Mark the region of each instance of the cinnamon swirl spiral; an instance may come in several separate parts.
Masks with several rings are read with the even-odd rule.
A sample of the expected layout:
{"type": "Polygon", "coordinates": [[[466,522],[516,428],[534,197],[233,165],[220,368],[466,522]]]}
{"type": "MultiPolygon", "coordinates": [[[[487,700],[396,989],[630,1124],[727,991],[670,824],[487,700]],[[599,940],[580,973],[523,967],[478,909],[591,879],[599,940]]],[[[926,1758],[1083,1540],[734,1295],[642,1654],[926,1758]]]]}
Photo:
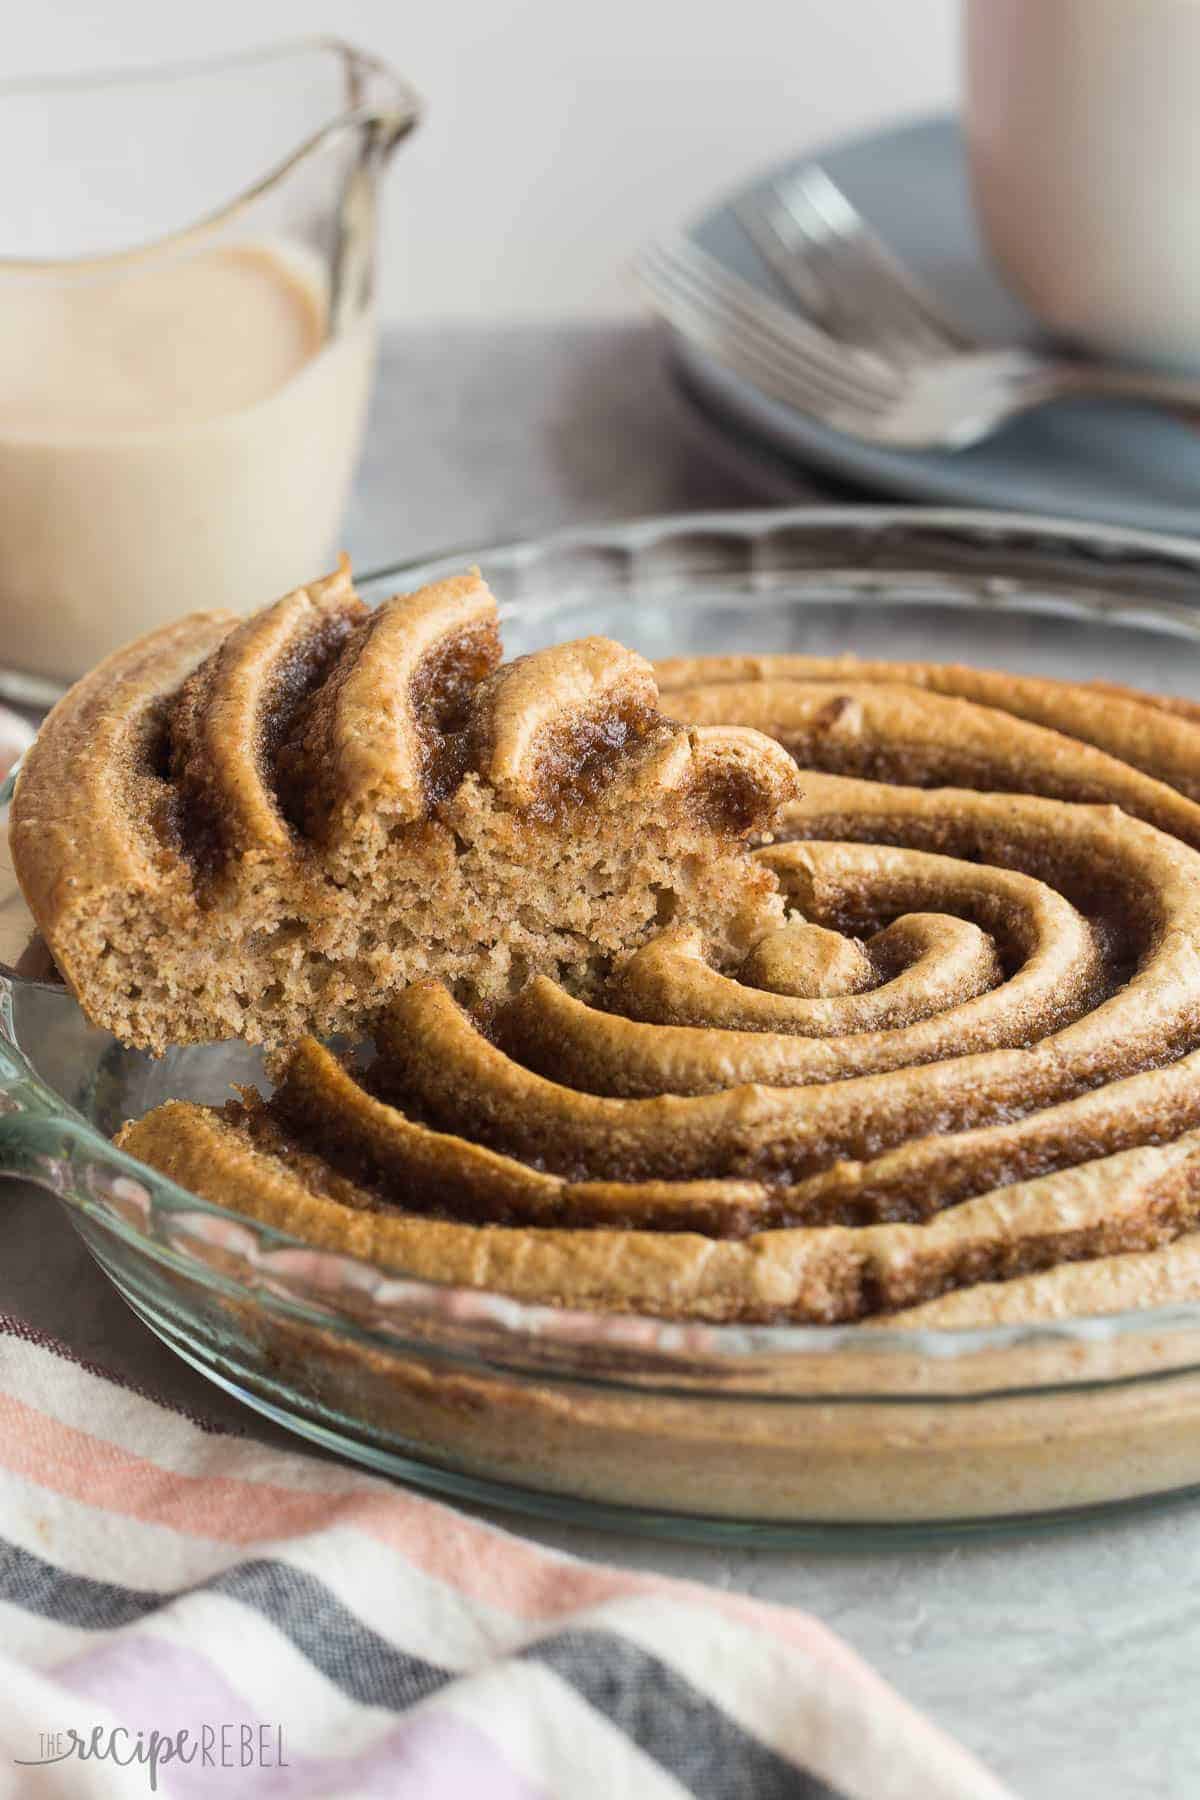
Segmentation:
{"type": "Polygon", "coordinates": [[[343,1061],[309,1037],[278,1060],[273,1096],[249,1095],[221,1112],[173,1103],[124,1131],[122,1145],[194,1188],[309,1237],[435,1279],[499,1288],[525,1299],[710,1320],[903,1320],[961,1324],[1114,1310],[1192,1291],[1200,1200],[1200,711],[1143,695],[943,666],[764,657],[671,662],[657,668],[665,712],[691,727],[750,727],[782,743],[800,767],[801,796],[785,803],[756,862],[775,879],[786,909],[734,957],[692,920],[668,920],[592,993],[539,973],[487,1013],[468,1011],[438,980],[413,983],[382,1012],[371,1065],[343,1061]]]}

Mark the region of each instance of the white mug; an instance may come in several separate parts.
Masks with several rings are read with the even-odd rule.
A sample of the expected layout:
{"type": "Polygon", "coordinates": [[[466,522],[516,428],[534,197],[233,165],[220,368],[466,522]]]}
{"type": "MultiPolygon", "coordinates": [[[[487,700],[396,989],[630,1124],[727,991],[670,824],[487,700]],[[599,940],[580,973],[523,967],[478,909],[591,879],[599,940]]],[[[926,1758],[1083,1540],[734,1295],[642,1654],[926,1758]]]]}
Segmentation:
{"type": "Polygon", "coordinates": [[[965,0],[965,122],[976,208],[991,255],[1009,286],[1053,333],[1103,355],[1171,364],[1200,364],[1200,0],[965,0]]]}

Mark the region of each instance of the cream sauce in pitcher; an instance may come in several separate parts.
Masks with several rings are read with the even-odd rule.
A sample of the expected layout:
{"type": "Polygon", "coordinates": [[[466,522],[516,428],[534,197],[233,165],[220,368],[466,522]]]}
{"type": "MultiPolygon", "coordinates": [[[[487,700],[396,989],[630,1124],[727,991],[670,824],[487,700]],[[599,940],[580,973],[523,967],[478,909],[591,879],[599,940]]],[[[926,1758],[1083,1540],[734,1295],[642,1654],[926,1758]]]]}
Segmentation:
{"type": "Polygon", "coordinates": [[[330,553],[343,507],[369,389],[373,336],[369,314],[329,339],[320,276],[281,248],[245,243],[164,259],[139,272],[58,283],[35,278],[0,283],[0,615],[8,664],[48,677],[73,678],[126,639],[191,609],[254,606],[315,574],[330,553]]]}

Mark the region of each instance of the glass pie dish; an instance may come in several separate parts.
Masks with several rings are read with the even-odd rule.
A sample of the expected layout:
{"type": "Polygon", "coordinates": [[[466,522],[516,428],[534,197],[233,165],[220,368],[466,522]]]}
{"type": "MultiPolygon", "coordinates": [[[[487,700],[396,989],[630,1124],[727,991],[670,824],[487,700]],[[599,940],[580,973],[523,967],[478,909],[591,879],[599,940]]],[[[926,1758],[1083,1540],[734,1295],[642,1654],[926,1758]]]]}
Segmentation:
{"type": "MultiPolygon", "coordinates": [[[[89,1025],[46,963],[10,874],[0,898],[0,1172],[33,1180],[57,1196],[103,1269],[143,1320],[195,1368],[276,1421],[379,1470],[460,1497],[633,1529],[764,1542],[826,1542],[1064,1520],[1101,1508],[1200,1492],[1200,1304],[963,1331],[872,1326],[712,1325],[530,1305],[487,1291],[441,1285],[313,1247],[194,1196],[113,1148],[108,1134],[169,1097],[221,1103],[235,1081],[264,1084],[258,1052],[230,1044],[176,1050],[155,1062],[89,1025]]],[[[1002,515],[861,508],[697,515],[582,531],[380,571],[359,586],[373,600],[479,561],[500,603],[508,654],[599,630],[653,656],[778,651],[944,660],[1053,676],[1102,678],[1200,700],[1200,547],[1184,541],[1002,515]]]]}

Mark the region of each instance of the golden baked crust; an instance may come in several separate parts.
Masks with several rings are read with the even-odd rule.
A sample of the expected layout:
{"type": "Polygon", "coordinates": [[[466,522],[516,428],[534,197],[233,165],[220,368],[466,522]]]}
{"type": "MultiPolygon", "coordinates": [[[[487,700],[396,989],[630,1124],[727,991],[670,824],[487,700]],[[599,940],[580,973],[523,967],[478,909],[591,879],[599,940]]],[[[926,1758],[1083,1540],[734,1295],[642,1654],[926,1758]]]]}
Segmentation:
{"type": "MultiPolygon", "coordinates": [[[[1117,781],[1126,797],[1138,791],[1129,771],[1137,771],[1194,801],[1200,800],[1200,768],[1196,756],[1200,704],[1147,694],[1112,683],[1074,683],[934,662],[867,661],[851,655],[825,659],[791,655],[667,658],[654,665],[661,689],[680,716],[693,716],[684,695],[699,683],[712,696],[711,711],[721,714],[740,710],[728,694],[712,692],[746,684],[763,700],[792,709],[808,684],[823,689],[826,702],[858,686],[916,690],[916,695],[943,696],[973,702],[975,730],[1006,747],[1006,760],[1019,760],[1024,746],[1029,775],[1041,764],[1044,778],[1049,778],[1048,760],[1067,752],[1100,781],[1117,781]],[[1057,745],[1019,731],[1017,720],[1060,734],[1057,745]],[[1113,760],[1102,766],[1096,751],[1113,760]]],[[[1195,831],[1200,824],[1200,811],[1175,814],[1195,831]]],[[[1115,790],[1087,797],[1114,799],[1141,817],[1115,790]]],[[[963,709],[954,716],[956,725],[972,724],[972,714],[963,709]]],[[[1168,796],[1159,794],[1148,801],[1173,806],[1168,796]]],[[[931,707],[928,716],[936,720],[939,708],[931,707]]]]}
{"type": "Polygon", "coordinates": [[[1082,1313],[1200,1295],[1194,1237],[1200,1206],[1200,805],[1183,787],[1200,767],[1200,720],[1147,698],[969,670],[741,658],[661,667],[667,706],[687,722],[767,730],[802,760],[801,786],[756,859],[777,881],[790,909],[734,962],[715,963],[696,929],[673,921],[618,965],[600,993],[574,994],[546,975],[532,978],[486,1016],[472,1016],[439,981],[416,982],[381,1013],[371,1067],[348,1066],[310,1040],[279,1059],[273,1097],[249,1096],[222,1112],[175,1105],[126,1128],[122,1145],[202,1193],[308,1237],[426,1277],[500,1289],[528,1300],[713,1320],[875,1320],[959,1326],[1082,1313]]]}
{"type": "Polygon", "coordinates": [[[502,998],[532,971],[546,971],[584,993],[670,916],[693,923],[719,960],[734,958],[782,911],[770,871],[749,861],[743,845],[797,789],[794,764],[772,740],[738,726],[678,726],[659,714],[651,665],[605,638],[555,647],[501,667],[495,603],[477,571],[389,601],[373,613],[357,598],[346,566],[243,621],[226,614],[197,615],[121,650],[65,696],[46,721],[18,782],[10,823],[14,867],[36,922],[88,1016],[126,1042],[158,1052],[172,1044],[240,1036],[263,1043],[352,1029],[406,982],[434,974],[480,1002],[502,998]]]}

